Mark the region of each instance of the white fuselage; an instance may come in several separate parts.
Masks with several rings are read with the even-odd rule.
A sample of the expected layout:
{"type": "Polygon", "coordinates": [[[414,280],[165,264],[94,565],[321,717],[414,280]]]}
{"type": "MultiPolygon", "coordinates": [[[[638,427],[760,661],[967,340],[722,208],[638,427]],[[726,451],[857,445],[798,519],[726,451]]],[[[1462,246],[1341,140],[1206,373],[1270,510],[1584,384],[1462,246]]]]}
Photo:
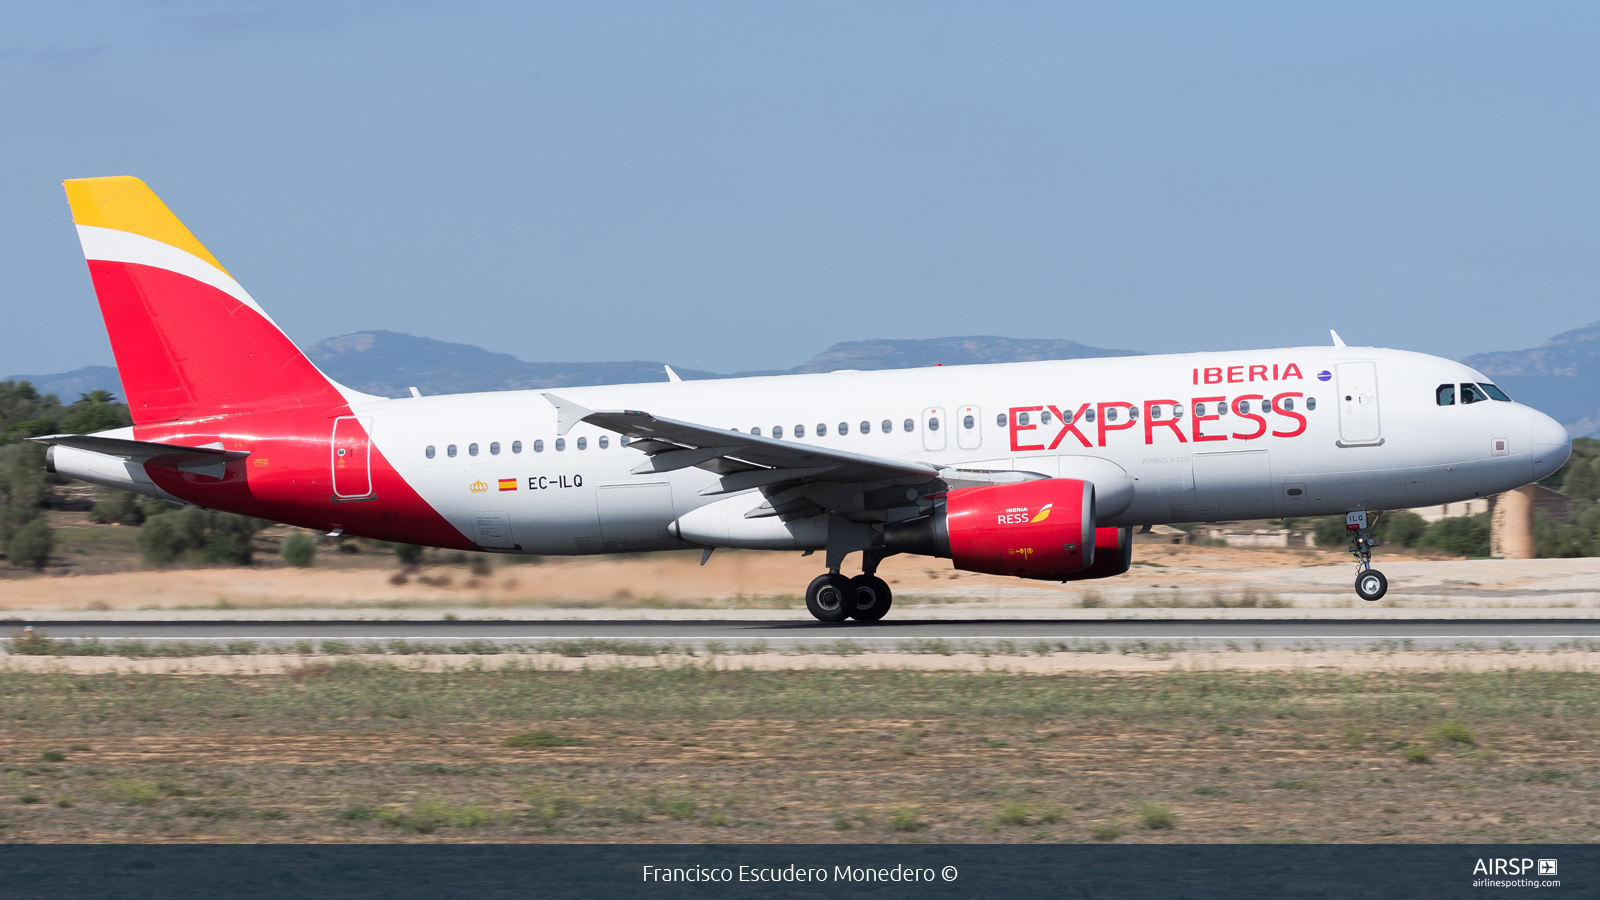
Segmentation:
{"type": "MultiPolygon", "coordinates": [[[[875,456],[992,470],[1016,470],[1075,478],[1074,460],[1092,457],[1116,463],[1134,482],[1132,503],[1099,524],[1118,526],[1335,514],[1351,510],[1419,507],[1485,496],[1518,487],[1548,475],[1566,460],[1571,441],[1555,420],[1515,402],[1437,403],[1437,386],[1488,380],[1460,363],[1412,352],[1356,347],[1319,347],[564,388],[560,397],[590,409],[643,409],[654,415],[875,456]]],[[[502,514],[512,533],[499,550],[556,555],[689,546],[669,535],[667,525],[697,508],[722,499],[699,494],[719,477],[698,467],[645,475],[630,474],[644,457],[610,432],[583,423],[561,435],[555,409],[538,390],[383,400],[355,406],[376,447],[425,500],[471,538],[476,515],[502,514]]]]}

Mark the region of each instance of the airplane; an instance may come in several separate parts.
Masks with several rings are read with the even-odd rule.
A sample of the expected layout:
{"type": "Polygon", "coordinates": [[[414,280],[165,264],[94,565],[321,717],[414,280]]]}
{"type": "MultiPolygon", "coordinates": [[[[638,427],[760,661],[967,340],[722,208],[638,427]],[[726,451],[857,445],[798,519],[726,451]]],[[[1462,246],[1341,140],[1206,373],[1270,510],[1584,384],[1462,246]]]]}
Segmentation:
{"type": "Polygon", "coordinates": [[[1450,503],[1512,490],[1553,474],[1571,454],[1571,438],[1556,420],[1513,400],[1481,373],[1454,361],[1408,351],[1346,346],[1335,331],[1332,346],[683,381],[668,367],[666,382],[467,394],[389,398],[354,391],[324,375],[150,189],[135,177],[69,179],[64,185],[135,425],[90,435],[46,435],[48,469],[61,475],[183,504],[247,515],[328,533],[466,551],[558,555],[700,549],[702,565],[717,547],[822,552],[824,570],[806,588],[807,610],[822,623],[879,621],[892,608],[892,591],[875,572],[884,557],[901,553],[947,558],[961,570],[1056,581],[1107,578],[1129,571],[1135,527],[1208,521],[1346,515],[1361,598],[1381,599],[1388,579],[1370,565],[1372,517],[1382,510],[1450,503]],[[862,574],[843,575],[845,558],[857,552],[862,574]]]}

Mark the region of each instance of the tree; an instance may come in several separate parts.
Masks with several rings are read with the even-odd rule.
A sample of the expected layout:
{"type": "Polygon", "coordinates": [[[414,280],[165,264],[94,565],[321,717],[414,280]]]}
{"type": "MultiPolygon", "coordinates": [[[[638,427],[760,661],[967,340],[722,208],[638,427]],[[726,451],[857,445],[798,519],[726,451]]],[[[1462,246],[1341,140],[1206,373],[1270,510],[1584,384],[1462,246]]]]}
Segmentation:
{"type": "Polygon", "coordinates": [[[7,544],[7,558],[12,565],[31,568],[36,571],[43,569],[55,545],[55,535],[43,516],[33,519],[14,533],[7,544]]]}
{"type": "Polygon", "coordinates": [[[1488,557],[1490,552],[1490,514],[1486,512],[1471,516],[1443,518],[1432,524],[1418,542],[1418,546],[1435,547],[1453,555],[1468,557],[1488,557]]]}
{"type": "Polygon", "coordinates": [[[142,553],[148,561],[158,565],[166,565],[182,557],[204,563],[229,563],[237,565],[249,565],[253,557],[253,537],[264,524],[260,519],[228,513],[194,508],[184,508],[149,516],[142,527],[139,540],[142,553]]]}
{"type": "Polygon", "coordinates": [[[1417,514],[1409,511],[1387,512],[1379,518],[1373,530],[1375,538],[1385,544],[1407,547],[1414,547],[1429,527],[1427,521],[1417,514]]]}
{"type": "Polygon", "coordinates": [[[297,567],[309,567],[314,564],[315,554],[315,543],[308,535],[301,531],[297,530],[286,537],[282,545],[281,556],[288,564],[297,567]]]}

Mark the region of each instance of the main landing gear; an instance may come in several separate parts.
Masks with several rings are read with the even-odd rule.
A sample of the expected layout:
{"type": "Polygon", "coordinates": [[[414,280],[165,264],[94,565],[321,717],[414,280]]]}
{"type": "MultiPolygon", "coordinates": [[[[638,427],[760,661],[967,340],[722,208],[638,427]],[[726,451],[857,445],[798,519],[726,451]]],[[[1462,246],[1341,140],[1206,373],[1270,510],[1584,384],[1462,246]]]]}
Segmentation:
{"type": "MultiPolygon", "coordinates": [[[[1364,601],[1376,601],[1382,598],[1388,589],[1387,580],[1383,573],[1371,567],[1371,550],[1379,544],[1371,538],[1371,529],[1366,511],[1350,512],[1347,517],[1347,528],[1351,534],[1351,545],[1348,551],[1357,558],[1357,577],[1355,583],[1356,592],[1364,601]]],[[[1379,514],[1374,512],[1370,517],[1375,520],[1379,514]]]]}
{"type": "Polygon", "coordinates": [[[874,622],[884,617],[890,610],[892,603],[892,593],[887,583],[874,574],[882,557],[866,552],[863,559],[863,574],[852,578],[844,577],[836,568],[815,578],[807,588],[806,603],[808,611],[816,618],[825,623],[839,623],[850,617],[862,622],[874,622]]]}

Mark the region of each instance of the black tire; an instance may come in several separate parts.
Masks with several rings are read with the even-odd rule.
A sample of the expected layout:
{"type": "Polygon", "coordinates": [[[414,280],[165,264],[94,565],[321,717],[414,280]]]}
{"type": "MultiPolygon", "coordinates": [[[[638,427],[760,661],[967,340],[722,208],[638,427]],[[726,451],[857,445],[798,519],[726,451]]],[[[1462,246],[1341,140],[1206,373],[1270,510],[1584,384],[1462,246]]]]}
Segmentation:
{"type": "Polygon", "coordinates": [[[855,592],[849,579],[841,575],[833,574],[823,574],[814,579],[806,590],[806,603],[808,611],[818,620],[827,623],[837,623],[849,618],[855,592]]]}
{"type": "Polygon", "coordinates": [[[873,622],[882,619],[889,611],[892,604],[892,593],[887,583],[877,576],[864,574],[851,579],[854,601],[851,605],[850,616],[861,622],[873,622]]]}
{"type": "Polygon", "coordinates": [[[1358,575],[1355,584],[1356,591],[1363,600],[1370,601],[1380,600],[1385,594],[1387,590],[1387,580],[1383,573],[1373,569],[1368,569],[1358,575]]]}

